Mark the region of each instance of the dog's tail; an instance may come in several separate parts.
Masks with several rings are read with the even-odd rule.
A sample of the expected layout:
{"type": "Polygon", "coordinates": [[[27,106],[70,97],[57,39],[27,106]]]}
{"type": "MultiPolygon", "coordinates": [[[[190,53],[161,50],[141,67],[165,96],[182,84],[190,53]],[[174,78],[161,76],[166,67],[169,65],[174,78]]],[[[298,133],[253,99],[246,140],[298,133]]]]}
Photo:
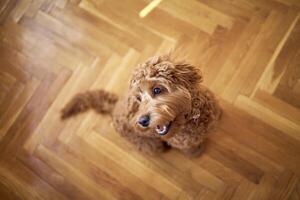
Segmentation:
{"type": "Polygon", "coordinates": [[[80,93],[73,97],[66,105],[62,110],[61,113],[61,119],[65,119],[78,114],[86,111],[90,109],[94,109],[97,112],[103,114],[107,114],[111,113],[114,107],[114,106],[118,100],[118,98],[116,95],[103,90],[96,90],[92,91],[88,91],[83,93],[80,93]]]}

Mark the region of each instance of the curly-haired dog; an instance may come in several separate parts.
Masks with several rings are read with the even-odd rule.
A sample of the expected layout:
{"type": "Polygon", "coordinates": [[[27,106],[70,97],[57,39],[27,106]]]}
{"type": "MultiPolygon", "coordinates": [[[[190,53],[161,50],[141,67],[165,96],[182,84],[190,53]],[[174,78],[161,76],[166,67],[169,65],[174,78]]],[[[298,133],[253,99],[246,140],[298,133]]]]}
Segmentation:
{"type": "Polygon", "coordinates": [[[177,148],[190,155],[198,155],[201,151],[207,133],[213,128],[220,117],[221,111],[212,93],[205,87],[201,85],[202,77],[199,69],[187,63],[174,61],[170,56],[155,56],[139,66],[134,72],[130,83],[129,92],[119,102],[117,96],[102,90],[85,92],[74,97],[65,107],[62,111],[62,117],[63,119],[92,108],[102,114],[109,113],[112,115],[114,127],[120,134],[136,146],[141,151],[152,154],[157,152],[161,152],[171,147],[177,148]]]}

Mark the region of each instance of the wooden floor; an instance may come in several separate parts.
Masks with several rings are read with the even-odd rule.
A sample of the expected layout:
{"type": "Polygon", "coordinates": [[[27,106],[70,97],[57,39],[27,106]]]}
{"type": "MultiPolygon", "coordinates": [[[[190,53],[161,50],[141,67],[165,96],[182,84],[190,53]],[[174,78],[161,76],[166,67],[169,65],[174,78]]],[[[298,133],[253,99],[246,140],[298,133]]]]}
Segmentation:
{"type": "Polygon", "coordinates": [[[300,199],[300,0],[154,0],[149,8],[149,0],[0,0],[0,199],[83,199],[130,199],[147,199],[151,200],[168,199],[233,199],[238,200],[257,199],[300,199]],[[59,110],[74,94],[88,89],[103,88],[121,94],[126,93],[128,80],[134,67],[152,55],[165,52],[172,48],[181,48],[187,59],[203,69],[205,82],[220,98],[224,114],[219,130],[210,136],[205,152],[201,157],[191,159],[174,150],[155,157],[146,156],[136,151],[114,131],[109,119],[90,112],[64,122],[59,120],[59,110]]]}

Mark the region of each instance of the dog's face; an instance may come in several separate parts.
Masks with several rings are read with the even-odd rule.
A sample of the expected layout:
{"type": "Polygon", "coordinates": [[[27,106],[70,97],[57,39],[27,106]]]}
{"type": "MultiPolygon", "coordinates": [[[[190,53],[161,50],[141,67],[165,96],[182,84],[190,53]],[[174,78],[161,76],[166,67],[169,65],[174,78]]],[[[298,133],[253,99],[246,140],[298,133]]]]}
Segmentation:
{"type": "Polygon", "coordinates": [[[171,62],[168,57],[155,57],[140,66],[135,72],[131,81],[130,90],[130,107],[131,113],[130,122],[136,131],[138,133],[144,136],[155,137],[170,137],[186,122],[186,118],[191,110],[191,96],[190,91],[195,85],[201,81],[201,76],[198,70],[194,67],[188,64],[171,62]]]}

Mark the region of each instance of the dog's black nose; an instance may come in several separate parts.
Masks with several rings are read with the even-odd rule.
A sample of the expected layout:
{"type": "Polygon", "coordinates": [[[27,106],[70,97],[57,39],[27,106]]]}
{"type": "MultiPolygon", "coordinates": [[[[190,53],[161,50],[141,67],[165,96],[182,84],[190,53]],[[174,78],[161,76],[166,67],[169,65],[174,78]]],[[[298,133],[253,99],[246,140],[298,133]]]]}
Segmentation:
{"type": "Polygon", "coordinates": [[[138,121],[138,122],[141,126],[146,127],[149,125],[150,120],[150,116],[148,115],[143,115],[145,116],[141,116],[138,121]]]}

